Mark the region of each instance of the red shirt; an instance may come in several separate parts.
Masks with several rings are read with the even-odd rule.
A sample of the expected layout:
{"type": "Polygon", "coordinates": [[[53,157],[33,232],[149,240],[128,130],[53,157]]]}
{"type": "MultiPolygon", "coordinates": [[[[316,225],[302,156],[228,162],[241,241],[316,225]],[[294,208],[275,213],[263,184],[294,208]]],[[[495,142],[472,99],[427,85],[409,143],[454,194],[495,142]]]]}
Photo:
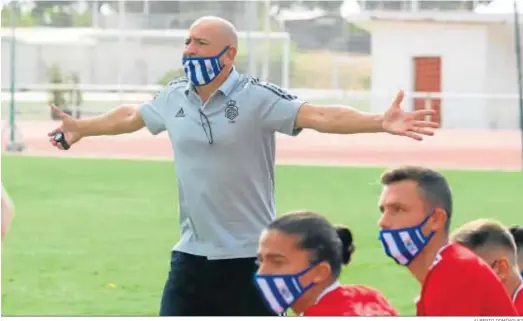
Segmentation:
{"type": "Polygon", "coordinates": [[[305,316],[398,316],[397,312],[383,295],[378,291],[369,287],[361,285],[338,285],[321,297],[316,304],[308,308],[303,314],[305,316]]]}
{"type": "Polygon", "coordinates": [[[519,316],[508,293],[499,279],[487,264],[467,248],[456,244],[450,244],[441,250],[430,269],[422,286],[420,298],[417,304],[417,316],[519,316]]]}
{"type": "Polygon", "coordinates": [[[514,294],[513,297],[514,304],[520,316],[523,316],[523,284],[521,284],[514,294]]]}

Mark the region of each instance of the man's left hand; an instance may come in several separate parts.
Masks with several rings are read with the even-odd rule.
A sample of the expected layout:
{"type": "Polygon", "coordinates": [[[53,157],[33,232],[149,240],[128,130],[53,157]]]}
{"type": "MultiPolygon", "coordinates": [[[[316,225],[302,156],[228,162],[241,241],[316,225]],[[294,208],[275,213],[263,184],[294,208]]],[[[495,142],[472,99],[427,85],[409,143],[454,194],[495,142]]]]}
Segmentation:
{"type": "Polygon", "coordinates": [[[439,123],[424,120],[426,116],[436,115],[434,110],[418,110],[411,112],[405,112],[400,105],[404,97],[404,92],[400,91],[397,95],[393,103],[388,110],[384,113],[382,125],[384,131],[394,135],[405,136],[419,141],[423,140],[423,136],[431,136],[435,134],[433,129],[439,127],[439,123]]]}

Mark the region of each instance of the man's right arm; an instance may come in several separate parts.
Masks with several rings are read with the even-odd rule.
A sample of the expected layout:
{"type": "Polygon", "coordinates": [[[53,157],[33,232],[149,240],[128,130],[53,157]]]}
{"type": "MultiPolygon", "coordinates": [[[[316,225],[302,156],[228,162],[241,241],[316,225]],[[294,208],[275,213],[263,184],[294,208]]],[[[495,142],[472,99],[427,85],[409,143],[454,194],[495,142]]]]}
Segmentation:
{"type": "Polygon", "coordinates": [[[106,135],[115,135],[131,133],[146,127],[153,134],[157,134],[165,130],[164,108],[168,105],[168,100],[172,87],[165,88],[153,99],[140,105],[123,105],[103,115],[87,119],[77,121],[78,130],[82,137],[106,135]]]}
{"type": "Polygon", "coordinates": [[[95,117],[79,120],[77,121],[78,129],[82,136],[116,135],[134,132],[144,127],[145,123],[143,118],[139,110],[139,106],[133,105],[122,105],[105,114],[95,117]]]}

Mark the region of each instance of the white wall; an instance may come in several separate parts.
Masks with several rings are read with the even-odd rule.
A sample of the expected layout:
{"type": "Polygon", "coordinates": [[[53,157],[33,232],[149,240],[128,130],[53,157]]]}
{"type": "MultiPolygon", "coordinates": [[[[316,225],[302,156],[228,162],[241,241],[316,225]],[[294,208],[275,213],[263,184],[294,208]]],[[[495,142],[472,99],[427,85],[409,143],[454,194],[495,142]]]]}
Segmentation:
{"type": "MultiPolygon", "coordinates": [[[[514,29],[512,25],[497,25],[489,27],[488,31],[487,72],[485,92],[489,94],[505,95],[513,95],[517,94],[517,71],[515,47],[514,29]]],[[[519,128],[519,104],[517,99],[487,99],[487,110],[489,115],[490,127],[494,129],[515,129],[519,128]]]]}
{"type": "MultiPolygon", "coordinates": [[[[488,34],[486,26],[474,25],[438,24],[432,23],[374,22],[372,33],[372,90],[376,92],[394,92],[401,88],[412,92],[414,84],[414,75],[413,56],[441,56],[442,62],[442,91],[457,93],[482,93],[485,87],[487,46],[486,39],[488,34]]],[[[477,100],[448,98],[441,101],[443,128],[485,128],[488,124],[485,100],[477,100]]],[[[376,111],[382,111],[388,107],[391,99],[375,98],[372,103],[372,108],[376,111]]],[[[405,108],[412,109],[412,100],[405,101],[405,108]]]]}
{"type": "MultiPolygon", "coordinates": [[[[24,44],[21,44],[15,47],[15,84],[26,83],[32,80],[38,70],[37,61],[33,59],[28,46],[24,44]]],[[[3,88],[10,88],[11,74],[11,42],[7,39],[2,39],[1,42],[1,83],[3,88]]]]}
{"type": "MultiPolygon", "coordinates": [[[[121,62],[123,66],[123,84],[132,85],[140,85],[155,84],[168,69],[182,67],[181,63],[183,48],[182,40],[179,45],[166,42],[145,40],[141,43],[131,39],[124,43],[125,52],[121,50],[117,39],[100,39],[94,44],[50,44],[46,45],[36,44],[29,44],[18,42],[16,49],[16,76],[18,85],[29,84],[42,84],[48,82],[47,70],[54,63],[60,65],[63,73],[78,72],[82,83],[99,84],[116,84],[118,80],[118,71],[121,62]]],[[[8,88],[10,76],[10,40],[2,37],[1,66],[2,88],[8,88]]]]}

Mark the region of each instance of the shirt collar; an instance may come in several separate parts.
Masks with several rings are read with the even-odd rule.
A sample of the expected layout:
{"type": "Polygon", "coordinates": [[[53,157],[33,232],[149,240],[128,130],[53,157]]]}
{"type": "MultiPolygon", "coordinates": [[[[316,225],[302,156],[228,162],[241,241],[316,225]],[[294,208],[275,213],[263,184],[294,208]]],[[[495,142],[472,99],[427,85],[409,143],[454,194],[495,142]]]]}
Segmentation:
{"type": "Polygon", "coordinates": [[[220,91],[226,96],[228,96],[232,91],[235,87],[239,78],[239,74],[233,66],[233,68],[225,81],[218,89],[220,91]]]}
{"type": "MultiPolygon", "coordinates": [[[[235,67],[233,67],[230,73],[226,79],[217,90],[218,91],[222,92],[225,96],[228,96],[232,91],[235,87],[240,77],[240,76],[235,67]]],[[[196,91],[194,85],[189,81],[186,88],[185,93],[187,94],[191,91],[195,93],[196,93],[196,91]]]]}
{"type": "Polygon", "coordinates": [[[521,282],[519,286],[513,294],[512,297],[512,299],[515,303],[515,301],[517,298],[519,293],[522,292],[523,294],[523,282],[521,282]]]}
{"type": "Polygon", "coordinates": [[[447,243],[439,249],[434,258],[432,263],[429,267],[429,271],[430,270],[440,261],[441,261],[442,257],[442,252],[448,248],[453,243],[447,243]]]}
{"type": "Polygon", "coordinates": [[[335,290],[339,287],[341,286],[339,282],[335,281],[337,282],[335,282],[323,290],[320,294],[316,300],[316,304],[317,303],[326,295],[331,292],[335,290]]]}
{"type": "MultiPolygon", "coordinates": [[[[323,290],[318,297],[315,302],[316,305],[324,296],[340,287],[342,285],[337,281],[336,281],[323,290]]],[[[298,316],[303,316],[304,313],[302,313],[298,316]]]]}

